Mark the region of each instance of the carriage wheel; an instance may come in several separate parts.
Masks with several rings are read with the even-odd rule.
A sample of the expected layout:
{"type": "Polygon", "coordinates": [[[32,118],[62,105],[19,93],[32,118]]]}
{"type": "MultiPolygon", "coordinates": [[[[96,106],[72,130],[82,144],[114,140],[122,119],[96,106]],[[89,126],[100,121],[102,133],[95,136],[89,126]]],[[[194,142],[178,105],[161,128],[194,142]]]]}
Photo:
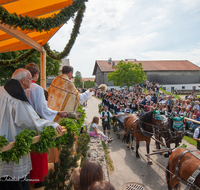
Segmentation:
{"type": "Polygon", "coordinates": [[[117,126],[117,122],[115,122],[113,126],[113,130],[114,132],[118,131],[117,126]]]}
{"type": "MultiPolygon", "coordinates": [[[[119,129],[119,123],[117,122],[115,122],[113,126],[114,133],[115,131],[116,133],[119,129]]],[[[120,138],[120,134],[116,134],[116,135],[118,138],[119,139],[120,138]]]]}

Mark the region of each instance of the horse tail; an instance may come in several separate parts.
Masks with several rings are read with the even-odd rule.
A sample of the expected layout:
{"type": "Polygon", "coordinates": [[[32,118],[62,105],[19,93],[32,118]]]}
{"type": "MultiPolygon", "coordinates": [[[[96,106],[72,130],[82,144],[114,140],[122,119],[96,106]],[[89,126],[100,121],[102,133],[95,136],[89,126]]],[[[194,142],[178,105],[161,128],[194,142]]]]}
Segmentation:
{"type": "Polygon", "coordinates": [[[125,133],[122,139],[122,142],[126,142],[126,135],[125,133]]]}
{"type": "Polygon", "coordinates": [[[128,134],[124,134],[123,139],[122,137],[122,142],[129,144],[130,140],[130,134],[126,135],[128,134]]]}
{"type": "MultiPolygon", "coordinates": [[[[172,190],[172,188],[170,184],[170,178],[169,167],[169,163],[168,161],[168,166],[167,164],[165,175],[166,173],[166,183],[167,181],[168,190],[172,190]]],[[[180,190],[181,186],[180,187],[180,182],[176,184],[173,189],[176,190],[180,190]]]]}

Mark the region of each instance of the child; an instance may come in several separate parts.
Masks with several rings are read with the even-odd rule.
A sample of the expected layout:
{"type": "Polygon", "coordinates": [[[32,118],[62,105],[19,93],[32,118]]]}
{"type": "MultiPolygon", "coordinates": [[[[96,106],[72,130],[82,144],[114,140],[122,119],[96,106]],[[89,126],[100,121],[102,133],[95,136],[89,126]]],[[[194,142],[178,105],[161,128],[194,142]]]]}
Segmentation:
{"type": "Polygon", "coordinates": [[[195,104],[193,108],[197,108],[198,112],[200,107],[199,106],[199,101],[195,101],[195,104]]]}
{"type": "Polygon", "coordinates": [[[130,105],[128,103],[126,106],[125,113],[131,113],[130,105]]]}
{"type": "Polygon", "coordinates": [[[89,135],[95,137],[99,137],[104,141],[110,142],[114,140],[113,139],[108,137],[103,134],[103,132],[99,131],[97,131],[97,126],[99,123],[99,118],[96,116],[94,116],[90,126],[90,130],[89,135]]]}

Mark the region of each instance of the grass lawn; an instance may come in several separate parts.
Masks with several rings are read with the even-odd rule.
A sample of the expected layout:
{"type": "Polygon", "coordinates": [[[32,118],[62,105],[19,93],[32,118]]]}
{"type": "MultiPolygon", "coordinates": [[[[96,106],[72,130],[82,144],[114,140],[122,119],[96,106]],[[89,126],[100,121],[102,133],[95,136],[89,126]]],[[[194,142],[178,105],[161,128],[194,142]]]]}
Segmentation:
{"type": "Polygon", "coordinates": [[[174,95],[174,94],[164,90],[165,89],[160,88],[161,91],[168,95],[172,95],[176,98],[174,99],[181,99],[181,97],[177,95],[174,95]]]}
{"type": "Polygon", "coordinates": [[[188,136],[184,136],[183,139],[187,141],[189,143],[195,146],[197,146],[197,140],[196,142],[193,138],[188,136]]]}
{"type": "Polygon", "coordinates": [[[105,152],[105,157],[109,171],[114,171],[114,168],[113,163],[110,157],[108,149],[104,141],[102,141],[102,145],[105,152]]]}

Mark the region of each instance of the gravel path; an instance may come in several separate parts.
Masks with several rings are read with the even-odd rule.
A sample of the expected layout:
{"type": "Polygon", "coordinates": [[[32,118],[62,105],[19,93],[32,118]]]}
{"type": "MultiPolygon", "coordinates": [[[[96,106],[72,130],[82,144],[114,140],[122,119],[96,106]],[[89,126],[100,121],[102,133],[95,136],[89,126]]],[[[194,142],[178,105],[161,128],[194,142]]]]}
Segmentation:
{"type": "MultiPolygon", "coordinates": [[[[146,153],[146,147],[145,142],[140,142],[139,155],[140,153],[140,159],[136,158],[135,154],[135,150],[127,149],[125,144],[113,134],[113,130],[111,130],[111,135],[114,139],[113,143],[108,143],[107,146],[110,151],[110,155],[113,161],[114,166],[115,170],[109,175],[111,183],[115,186],[116,190],[121,190],[122,185],[129,182],[135,182],[143,184],[148,190],[167,190],[167,186],[165,180],[165,173],[162,168],[153,163],[153,165],[148,165],[147,160],[145,155],[146,153]]],[[[87,116],[86,121],[89,124],[92,120],[93,116],[101,116],[98,112],[98,105],[101,101],[95,97],[93,97],[88,100],[87,106],[85,108],[87,116]]],[[[166,158],[162,155],[153,155],[152,158],[157,162],[166,167],[168,162],[168,158],[166,158]]],[[[150,152],[155,149],[155,141],[151,140],[150,148],[150,152]]],[[[196,149],[195,147],[189,144],[185,141],[184,139],[182,143],[188,144],[188,148],[196,149]]],[[[102,130],[101,121],[97,129],[102,130]]],[[[183,189],[185,187],[182,185],[183,189]]],[[[122,134],[121,137],[122,139],[122,134]]],[[[134,145],[135,147],[135,142],[134,145]]]]}

